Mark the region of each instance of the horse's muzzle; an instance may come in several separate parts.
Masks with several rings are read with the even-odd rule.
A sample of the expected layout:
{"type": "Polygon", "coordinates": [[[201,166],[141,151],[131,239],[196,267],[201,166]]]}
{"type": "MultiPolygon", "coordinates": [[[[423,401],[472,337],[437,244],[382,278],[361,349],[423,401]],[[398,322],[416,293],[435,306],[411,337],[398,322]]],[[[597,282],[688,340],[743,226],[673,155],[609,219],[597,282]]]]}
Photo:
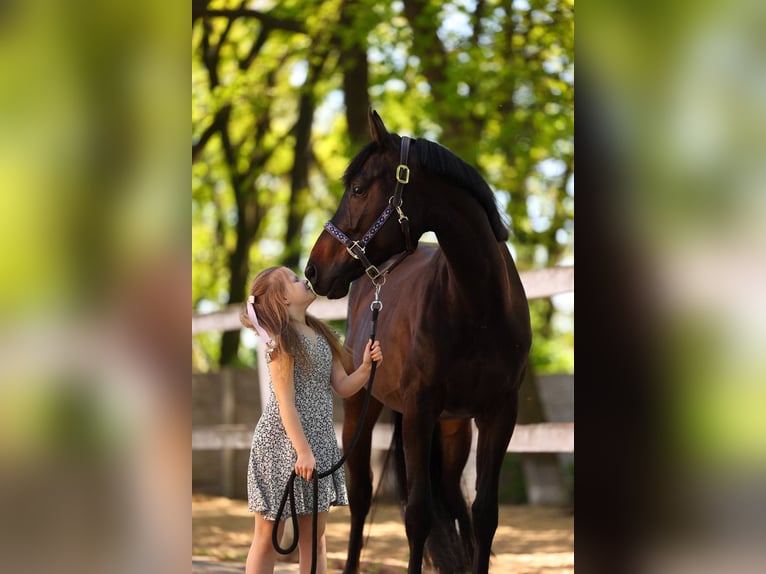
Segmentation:
{"type": "Polygon", "coordinates": [[[311,284],[312,288],[317,295],[324,296],[330,299],[336,299],[344,297],[348,293],[349,283],[344,274],[326,270],[322,271],[321,267],[309,260],[304,270],[305,276],[311,284]]]}
{"type": "Polygon", "coordinates": [[[304,274],[307,280],[311,283],[313,288],[316,290],[316,286],[314,284],[316,281],[318,275],[316,267],[313,263],[309,262],[305,267],[304,274]]]}

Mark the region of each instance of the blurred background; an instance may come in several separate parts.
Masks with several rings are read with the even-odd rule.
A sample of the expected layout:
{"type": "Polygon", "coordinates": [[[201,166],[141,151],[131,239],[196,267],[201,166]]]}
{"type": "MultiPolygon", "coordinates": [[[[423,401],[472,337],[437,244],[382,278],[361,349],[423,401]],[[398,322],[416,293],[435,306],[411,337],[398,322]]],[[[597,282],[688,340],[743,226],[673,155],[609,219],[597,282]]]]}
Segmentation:
{"type": "Polygon", "coordinates": [[[580,317],[589,335],[578,337],[580,387],[577,399],[579,460],[587,459],[588,474],[578,481],[578,493],[595,504],[579,530],[576,554],[585,571],[696,572],[756,572],[764,562],[763,539],[766,529],[766,417],[766,360],[763,351],[766,340],[766,216],[766,81],[766,45],[759,31],[766,21],[766,6],[761,2],[607,2],[592,0],[579,5],[577,41],[579,64],[577,108],[580,151],[581,246],[578,271],[588,278],[589,288],[578,287],[580,317]]]}
{"type": "Polygon", "coordinates": [[[0,572],[168,572],[188,567],[189,537],[190,402],[188,360],[189,277],[188,160],[188,5],[140,0],[131,3],[35,0],[2,2],[0,12],[0,468],[0,572]]]}

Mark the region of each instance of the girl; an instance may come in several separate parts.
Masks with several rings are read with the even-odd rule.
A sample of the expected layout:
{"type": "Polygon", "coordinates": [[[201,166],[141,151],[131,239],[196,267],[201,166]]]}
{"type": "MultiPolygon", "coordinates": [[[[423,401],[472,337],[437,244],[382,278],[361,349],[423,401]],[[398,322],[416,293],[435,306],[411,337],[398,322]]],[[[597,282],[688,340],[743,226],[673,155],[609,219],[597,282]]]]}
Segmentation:
{"type": "MultiPolygon", "coordinates": [[[[255,277],[241,316],[242,325],[256,330],[267,346],[267,358],[271,382],[271,394],[254,431],[247,477],[249,510],[256,513],[254,535],[247,559],[246,574],[273,573],[277,554],[272,545],[272,528],[285,486],[293,469],[303,480],[297,479],[295,485],[296,512],[298,516],[300,564],[301,573],[310,572],[312,551],[312,511],[313,493],[310,481],[314,468],[321,472],[331,467],[341,457],[334,431],[332,389],[343,398],[354,394],[367,383],[373,360],[380,366],[383,358],[379,342],[367,343],[362,364],[356,371],[348,375],[343,366],[344,351],[332,330],[319,320],[307,314],[306,309],[316,298],[307,281],[301,281],[293,271],[284,267],[270,267],[255,277]]],[[[325,523],[329,505],[348,505],[344,472],[342,467],[331,476],[319,481],[319,499],[317,572],[326,573],[325,523]]],[[[279,539],[285,526],[283,521],[279,528],[279,539]]],[[[282,517],[288,518],[289,504],[282,517]]]]}

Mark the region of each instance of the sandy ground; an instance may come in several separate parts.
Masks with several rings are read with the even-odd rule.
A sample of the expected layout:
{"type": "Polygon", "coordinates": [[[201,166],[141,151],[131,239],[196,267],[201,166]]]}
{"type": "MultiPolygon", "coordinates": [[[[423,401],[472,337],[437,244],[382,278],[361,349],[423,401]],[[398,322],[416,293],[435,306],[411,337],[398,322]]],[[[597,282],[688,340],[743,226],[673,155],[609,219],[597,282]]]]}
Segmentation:
{"type": "MultiPolygon", "coordinates": [[[[496,573],[535,574],[574,573],[574,517],[569,508],[529,506],[501,506],[499,522],[493,545],[494,556],[491,561],[490,571],[496,573]]],[[[246,502],[219,497],[194,495],[192,499],[192,530],[193,538],[194,572],[244,572],[244,562],[252,537],[253,517],[247,510],[246,502]],[[211,560],[224,562],[215,566],[211,560]]],[[[405,572],[408,554],[405,531],[399,510],[396,506],[376,505],[371,525],[369,517],[365,535],[369,538],[362,554],[362,573],[391,574],[405,572]]],[[[348,508],[332,508],[328,518],[327,536],[329,572],[340,572],[344,563],[349,529],[348,508]]]]}

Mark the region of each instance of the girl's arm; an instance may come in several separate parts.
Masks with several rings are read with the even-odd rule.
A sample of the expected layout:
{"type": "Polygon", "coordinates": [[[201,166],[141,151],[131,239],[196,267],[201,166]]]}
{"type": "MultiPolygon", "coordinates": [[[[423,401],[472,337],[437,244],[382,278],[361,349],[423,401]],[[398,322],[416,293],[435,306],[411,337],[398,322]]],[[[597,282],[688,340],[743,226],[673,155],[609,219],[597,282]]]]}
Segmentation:
{"type": "Polygon", "coordinates": [[[338,358],[334,358],[331,379],[332,386],[336,393],[344,399],[354,394],[367,383],[370,373],[373,359],[379,367],[382,363],[383,359],[382,352],[379,341],[376,340],[373,344],[368,340],[365,349],[362,363],[359,368],[350,374],[347,373],[341,362],[338,358]]]}
{"type": "Polygon", "coordinates": [[[276,398],[279,405],[280,415],[287,434],[297,454],[297,460],[295,466],[296,474],[310,482],[312,473],[316,466],[315,457],[305,436],[295,404],[295,392],[293,376],[294,359],[286,353],[281,352],[268,364],[276,398]]]}

